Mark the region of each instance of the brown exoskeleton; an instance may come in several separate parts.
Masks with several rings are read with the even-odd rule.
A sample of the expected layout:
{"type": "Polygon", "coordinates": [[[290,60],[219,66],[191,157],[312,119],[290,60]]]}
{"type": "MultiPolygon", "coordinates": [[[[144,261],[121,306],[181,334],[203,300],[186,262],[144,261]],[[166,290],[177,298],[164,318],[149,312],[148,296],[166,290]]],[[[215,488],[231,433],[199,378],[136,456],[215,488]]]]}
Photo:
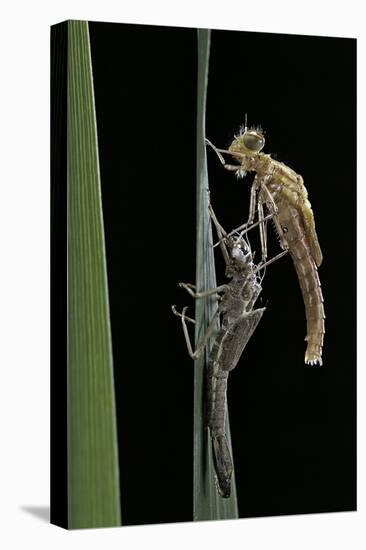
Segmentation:
{"type": "Polygon", "coordinates": [[[266,308],[253,309],[262,289],[259,271],[283,255],[286,251],[258,267],[254,264],[249,242],[245,240],[244,235],[249,229],[237,235],[228,235],[217,220],[211,205],[209,205],[209,212],[216,229],[226,266],[226,275],[231,281],[218,287],[201,292],[195,292],[194,285],[183,283],[178,285],[188,291],[190,295],[197,299],[212,295],[219,295],[218,309],[212,318],[205,334],[195,350],[193,350],[188,331],[187,322],[196,322],[186,315],[187,306],[179,314],[173,305],[173,312],[180,317],[189,354],[193,359],[197,359],[204,350],[210,339],[217,329],[217,320],[221,320],[209,357],[207,376],[207,422],[211,435],[216,484],[220,495],[226,498],[230,497],[233,465],[225,433],[226,395],[228,375],[236,366],[244,349],[261,318],[266,308]]]}
{"type": "Polygon", "coordinates": [[[282,249],[288,249],[296,270],[305,306],[307,325],[307,347],[305,355],[305,362],[312,365],[317,363],[322,364],[322,351],[324,331],[324,316],[323,298],[317,268],[322,263],[322,255],[316,232],[313,212],[302,177],[283,163],[272,159],[270,155],[261,152],[266,142],[261,128],[249,128],[245,125],[234,139],[227,150],[219,149],[206,139],[206,141],[216,152],[225,169],[235,172],[237,178],[244,178],[247,172],[256,172],[252,186],[248,222],[241,227],[246,227],[253,223],[257,206],[262,252],[262,261],[266,262],[267,252],[264,208],[264,204],[272,215],[282,249]],[[227,164],[221,153],[231,154],[238,164],[227,164]]]}

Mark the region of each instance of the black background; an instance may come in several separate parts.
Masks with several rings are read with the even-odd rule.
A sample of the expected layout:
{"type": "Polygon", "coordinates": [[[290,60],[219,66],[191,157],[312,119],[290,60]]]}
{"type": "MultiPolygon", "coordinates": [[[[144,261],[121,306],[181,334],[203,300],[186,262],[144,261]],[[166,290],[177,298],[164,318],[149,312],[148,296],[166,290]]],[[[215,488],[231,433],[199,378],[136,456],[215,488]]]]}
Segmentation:
{"type": "MultiPolygon", "coordinates": [[[[267,133],[265,150],[303,176],[313,207],[324,260],[319,272],[325,301],[326,331],[322,368],[303,365],[306,329],[303,304],[295,271],[288,257],[268,268],[259,305],[267,305],[266,311],[236,370],[230,375],[228,395],[240,517],[351,510],[356,507],[356,389],[356,235],[355,112],[356,40],[223,31],[212,31],[207,111],[207,136],[219,147],[226,147],[248,113],[248,124],[261,124],[267,133]]],[[[195,281],[195,193],[197,30],[116,24],[90,23],[90,28],[99,143],[116,386],[123,524],[187,521],[192,520],[193,366],[187,355],[180,325],[170,312],[171,303],[194,306],[185,293],[177,288],[177,281],[195,281]]],[[[251,176],[240,182],[222,168],[211,150],[208,155],[212,201],[219,220],[229,230],[246,220],[251,176]]],[[[270,256],[280,251],[269,227],[270,256]]],[[[218,282],[225,282],[221,261],[217,254],[218,282]]]]}

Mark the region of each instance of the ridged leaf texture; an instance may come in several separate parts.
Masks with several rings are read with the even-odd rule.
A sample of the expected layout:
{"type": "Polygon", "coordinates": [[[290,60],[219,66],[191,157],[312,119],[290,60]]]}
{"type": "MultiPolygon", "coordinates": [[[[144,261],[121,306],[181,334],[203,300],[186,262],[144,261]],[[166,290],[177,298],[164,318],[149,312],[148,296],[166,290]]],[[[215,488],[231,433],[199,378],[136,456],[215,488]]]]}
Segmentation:
{"type": "MultiPolygon", "coordinates": [[[[205,377],[208,354],[213,342],[212,337],[205,353],[195,362],[194,389],[194,498],[193,506],[194,510],[194,520],[224,519],[237,518],[238,514],[234,471],[232,478],[231,498],[227,499],[220,497],[214,484],[214,472],[209,431],[205,426],[204,410],[205,396],[205,377]]],[[[210,30],[204,29],[198,29],[198,78],[197,101],[197,194],[196,198],[197,212],[196,275],[196,288],[200,291],[216,287],[216,281],[211,222],[208,211],[207,192],[209,186],[205,143],[205,120],[210,44],[210,30]]],[[[217,308],[217,301],[213,296],[204,299],[196,300],[196,330],[195,337],[196,345],[201,339],[207,328],[209,323],[217,308]]],[[[231,444],[228,415],[226,421],[226,430],[230,450],[231,444]]]]}
{"type": "Polygon", "coordinates": [[[67,164],[68,220],[68,528],[83,528],[116,526],[121,524],[116,419],[107,277],[98,152],[98,145],[88,24],[84,21],[69,21],[68,26],[68,155],[67,164]]]}

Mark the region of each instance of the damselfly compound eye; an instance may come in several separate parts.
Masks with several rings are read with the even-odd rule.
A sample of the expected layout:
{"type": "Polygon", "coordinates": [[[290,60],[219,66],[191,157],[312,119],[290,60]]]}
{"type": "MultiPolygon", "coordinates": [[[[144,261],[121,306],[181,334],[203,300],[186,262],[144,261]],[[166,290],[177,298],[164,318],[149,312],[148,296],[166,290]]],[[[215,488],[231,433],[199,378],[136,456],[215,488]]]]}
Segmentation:
{"type": "Polygon", "coordinates": [[[246,148],[254,152],[259,152],[264,146],[265,142],[264,137],[260,134],[256,132],[250,131],[248,131],[244,133],[243,138],[243,142],[246,148]]]}

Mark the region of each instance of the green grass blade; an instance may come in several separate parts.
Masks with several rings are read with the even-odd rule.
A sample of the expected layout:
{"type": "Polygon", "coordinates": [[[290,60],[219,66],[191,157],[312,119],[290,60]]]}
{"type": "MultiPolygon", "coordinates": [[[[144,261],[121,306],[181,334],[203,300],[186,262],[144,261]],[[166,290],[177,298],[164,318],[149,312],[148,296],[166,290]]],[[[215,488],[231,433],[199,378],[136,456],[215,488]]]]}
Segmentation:
{"type": "MultiPolygon", "coordinates": [[[[212,229],[207,207],[207,195],[208,181],[206,151],[204,143],[205,131],[205,116],[209,58],[210,42],[210,30],[198,29],[198,73],[197,134],[197,202],[196,289],[203,290],[217,286],[215,272],[214,255],[212,245],[212,229]]],[[[232,480],[232,493],[230,499],[223,499],[218,495],[214,482],[213,465],[211,453],[211,444],[207,428],[204,427],[204,378],[207,358],[207,354],[195,362],[194,398],[194,520],[222,519],[237,518],[238,514],[234,472],[232,480]]],[[[210,297],[205,299],[196,301],[196,344],[200,340],[208,325],[217,307],[217,302],[214,298],[210,297]]],[[[227,416],[226,421],[226,429],[229,446],[231,446],[229,423],[227,416]]]]}
{"type": "Polygon", "coordinates": [[[68,204],[68,414],[68,528],[76,528],[117,526],[121,524],[120,510],[118,461],[112,353],[103,223],[95,109],[88,23],[83,21],[70,21],[68,29],[68,166],[67,170],[68,204]]]}

